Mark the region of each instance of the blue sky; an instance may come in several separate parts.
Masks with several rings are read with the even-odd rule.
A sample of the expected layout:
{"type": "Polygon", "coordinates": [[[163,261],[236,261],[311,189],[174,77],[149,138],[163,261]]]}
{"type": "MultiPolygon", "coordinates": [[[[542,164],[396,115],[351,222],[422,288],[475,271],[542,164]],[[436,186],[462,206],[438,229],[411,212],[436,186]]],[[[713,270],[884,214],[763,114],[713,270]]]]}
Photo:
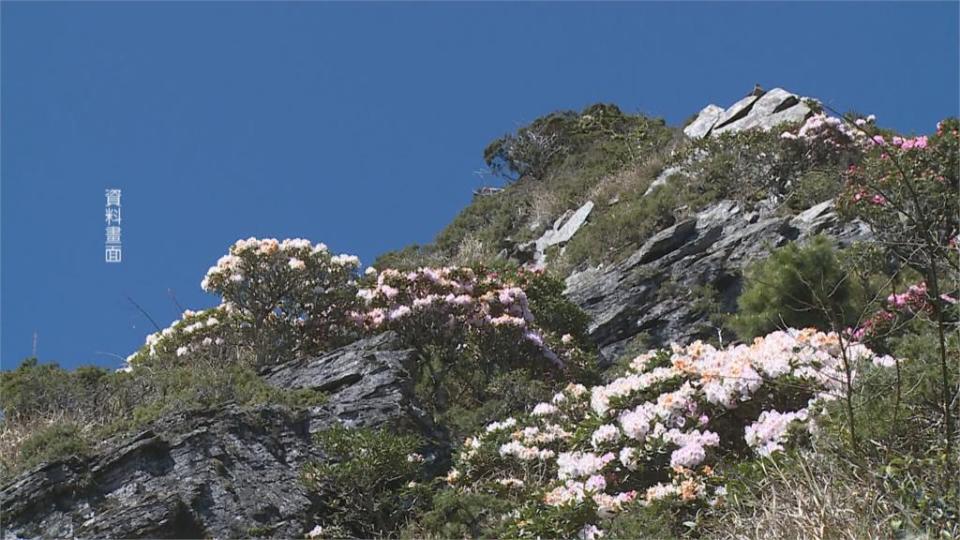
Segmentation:
{"type": "Polygon", "coordinates": [[[831,106],[876,114],[880,124],[909,132],[930,132],[937,119],[958,113],[958,3],[501,4],[153,3],[2,3],[2,140],[0,162],[2,232],[2,367],[8,369],[30,354],[33,332],[39,333],[39,358],[72,367],[90,362],[116,368],[153,328],[125,298],[134,298],[164,326],[179,316],[169,290],[185,308],[209,307],[218,301],[198,288],[202,276],[235,239],[248,236],[309,238],[371,262],[379,252],[429,240],[470,200],[487,142],[552,109],[577,109],[602,100],[678,123],[710,102],[728,106],[758,83],[820,98],[831,106]],[[123,263],[104,263],[104,188],[123,189],[123,263]]]}

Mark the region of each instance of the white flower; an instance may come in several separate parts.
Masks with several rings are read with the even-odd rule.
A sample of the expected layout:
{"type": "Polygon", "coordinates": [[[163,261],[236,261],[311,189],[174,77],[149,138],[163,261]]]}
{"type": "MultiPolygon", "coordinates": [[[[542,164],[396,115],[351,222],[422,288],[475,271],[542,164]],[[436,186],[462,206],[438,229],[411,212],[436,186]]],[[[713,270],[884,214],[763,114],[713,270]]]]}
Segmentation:
{"type": "Polygon", "coordinates": [[[599,427],[591,436],[591,443],[595,450],[596,449],[607,444],[615,442],[620,439],[620,433],[616,426],[612,424],[606,424],[599,427]]]}
{"type": "Polygon", "coordinates": [[[603,537],[605,535],[603,531],[596,526],[592,524],[585,525],[578,533],[576,538],[579,540],[596,540],[603,537]]]}
{"type": "Polygon", "coordinates": [[[188,353],[190,349],[186,346],[180,346],[176,351],[176,356],[180,357],[188,353]]]}
{"type": "Polygon", "coordinates": [[[306,267],[305,262],[295,257],[291,257],[288,262],[288,266],[293,270],[300,270],[306,267]]]}
{"type": "Polygon", "coordinates": [[[538,403],[534,408],[532,412],[532,416],[545,416],[553,414],[558,411],[557,407],[549,403],[538,403]]]}

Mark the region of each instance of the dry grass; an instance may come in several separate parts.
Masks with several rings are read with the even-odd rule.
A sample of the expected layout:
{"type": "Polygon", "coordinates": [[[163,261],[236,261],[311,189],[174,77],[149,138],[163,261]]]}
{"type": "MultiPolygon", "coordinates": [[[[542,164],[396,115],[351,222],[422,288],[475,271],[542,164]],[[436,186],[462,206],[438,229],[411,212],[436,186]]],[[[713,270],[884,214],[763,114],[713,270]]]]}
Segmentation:
{"type": "Polygon", "coordinates": [[[588,198],[595,201],[598,205],[605,206],[615,199],[630,198],[635,198],[643,195],[652,182],[665,166],[667,156],[655,154],[638,166],[627,168],[605,177],[590,190],[588,198]]]}
{"type": "Polygon", "coordinates": [[[482,263],[491,260],[496,254],[491,246],[472,234],[467,234],[459,244],[457,252],[453,258],[453,264],[460,266],[469,266],[482,263]]]}
{"type": "MultiPolygon", "coordinates": [[[[900,506],[884,493],[880,485],[859,466],[821,453],[806,451],[797,456],[788,468],[771,461],[764,462],[761,479],[750,482],[746,493],[731,495],[723,505],[711,511],[706,537],[728,539],[763,538],[842,539],[852,540],[894,537],[894,522],[902,517],[900,506]]],[[[906,535],[907,539],[926,537],[906,535]]]]}
{"type": "Polygon", "coordinates": [[[60,411],[40,417],[32,418],[23,421],[4,418],[0,423],[0,478],[5,477],[12,472],[18,470],[22,461],[21,450],[25,441],[31,437],[57,424],[80,426],[82,434],[88,435],[102,426],[104,422],[91,422],[89,418],[66,411],[60,411]]]}

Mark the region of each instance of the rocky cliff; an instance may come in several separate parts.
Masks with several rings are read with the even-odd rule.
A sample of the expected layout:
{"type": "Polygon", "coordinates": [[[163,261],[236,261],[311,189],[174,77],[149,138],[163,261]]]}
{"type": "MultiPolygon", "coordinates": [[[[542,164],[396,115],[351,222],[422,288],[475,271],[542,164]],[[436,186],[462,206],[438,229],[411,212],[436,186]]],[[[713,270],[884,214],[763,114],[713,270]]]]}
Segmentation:
{"type": "Polygon", "coordinates": [[[231,405],[214,410],[197,410],[165,417],[138,433],[103,442],[92,456],[54,461],[25,472],[0,490],[4,538],[61,538],[65,537],[110,538],[235,538],[261,536],[301,538],[316,524],[305,521],[323,513],[324,493],[309,493],[300,480],[301,468],[309,461],[321,461],[326,458],[312,443],[311,433],[336,423],[351,426],[384,427],[414,431],[435,442],[441,439],[416,405],[405,365],[412,359],[411,351],[398,347],[395,334],[382,334],[315,358],[300,359],[276,366],[264,374],[269,383],[289,388],[310,388],[328,393],[327,403],[301,410],[267,405],[247,409],[231,405]]]}
{"type": "Polygon", "coordinates": [[[719,330],[710,323],[708,309],[698,302],[707,286],[717,295],[717,310],[730,313],[736,310],[736,301],[741,289],[743,269],[750,263],[789,241],[803,241],[819,233],[829,234],[845,245],[864,238],[870,233],[862,223],[840,224],[831,201],[819,204],[795,216],[781,213],[769,206],[746,212],[736,201],[720,201],[687,219],[657,233],[625,260],[612,266],[594,268],[572,274],[567,280],[566,294],[591,316],[590,335],[600,348],[604,362],[608,363],[619,357],[631,340],[643,334],[644,346],[653,347],[715,335],[719,330]]]}

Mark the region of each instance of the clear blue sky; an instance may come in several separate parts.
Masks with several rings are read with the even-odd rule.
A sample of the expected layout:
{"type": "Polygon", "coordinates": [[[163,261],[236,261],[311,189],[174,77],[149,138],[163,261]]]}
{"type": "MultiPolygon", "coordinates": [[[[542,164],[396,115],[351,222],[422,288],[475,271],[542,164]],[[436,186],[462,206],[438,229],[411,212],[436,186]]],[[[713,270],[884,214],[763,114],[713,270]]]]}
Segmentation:
{"type": "Polygon", "coordinates": [[[816,97],[837,108],[876,114],[881,125],[922,133],[958,109],[958,3],[501,4],[151,3],[2,3],[2,368],[9,369],[30,353],[33,332],[39,333],[39,357],[71,367],[90,362],[112,367],[142,344],[151,326],[124,298],[129,294],[165,326],[178,316],[168,290],[186,307],[203,308],[217,302],[198,288],[202,275],[239,237],[304,237],[371,261],[378,253],[414,242],[426,243],[469,201],[487,142],[552,109],[578,109],[600,100],[662,117],[676,125],[711,101],[728,106],[758,83],[816,97]],[[123,189],[123,264],[104,263],[104,188],[123,189]]]}

